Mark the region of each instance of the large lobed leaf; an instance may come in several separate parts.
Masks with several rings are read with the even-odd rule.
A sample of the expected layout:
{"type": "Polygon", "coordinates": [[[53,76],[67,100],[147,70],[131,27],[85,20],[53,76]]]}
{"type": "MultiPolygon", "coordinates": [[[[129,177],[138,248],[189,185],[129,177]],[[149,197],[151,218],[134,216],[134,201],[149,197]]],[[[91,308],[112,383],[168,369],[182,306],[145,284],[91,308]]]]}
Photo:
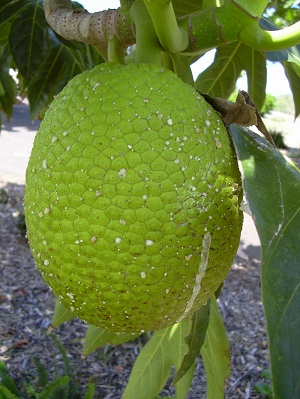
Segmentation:
{"type": "Polygon", "coordinates": [[[299,337],[300,325],[300,244],[300,170],[260,136],[236,125],[232,125],[230,129],[243,170],[246,194],[261,242],[262,252],[261,278],[263,301],[268,333],[274,396],[275,399],[295,399],[300,397],[300,341],[299,337]]]}
{"type": "Polygon", "coordinates": [[[30,110],[33,118],[43,107],[48,105],[56,94],[67,84],[69,80],[77,74],[98,64],[104,61],[93,47],[80,43],[65,40],[55,34],[51,28],[49,27],[45,18],[43,6],[41,0],[2,0],[0,6],[0,43],[9,44],[10,54],[13,58],[11,63],[14,68],[18,69],[21,77],[24,88],[27,92],[30,105],[30,110]]]}
{"type": "Polygon", "coordinates": [[[196,89],[213,97],[228,98],[235,89],[237,80],[240,76],[241,72],[245,70],[247,74],[248,84],[248,92],[258,109],[262,108],[265,99],[266,77],[266,57],[264,53],[253,49],[239,42],[235,42],[227,45],[222,46],[217,49],[214,61],[208,68],[199,75],[195,83],[196,89]]]}

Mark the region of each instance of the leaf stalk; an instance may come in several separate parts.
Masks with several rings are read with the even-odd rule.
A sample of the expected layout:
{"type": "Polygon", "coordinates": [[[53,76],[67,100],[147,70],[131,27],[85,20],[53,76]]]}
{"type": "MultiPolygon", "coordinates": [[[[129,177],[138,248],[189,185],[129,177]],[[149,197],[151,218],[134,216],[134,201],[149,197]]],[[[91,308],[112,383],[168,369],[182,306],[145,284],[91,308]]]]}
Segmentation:
{"type": "Polygon", "coordinates": [[[177,53],[181,52],[187,48],[189,44],[189,39],[188,30],[181,28],[178,24],[171,0],[143,0],[150,14],[158,37],[160,42],[161,46],[169,52],[173,53],[177,53]]]}
{"type": "Polygon", "coordinates": [[[265,51],[273,51],[285,49],[300,44],[300,22],[296,23],[283,29],[272,31],[267,31],[262,29],[256,24],[250,24],[244,27],[241,31],[239,36],[239,40],[245,44],[249,46],[258,50],[265,51]]]}
{"type": "Polygon", "coordinates": [[[143,0],[136,0],[132,6],[130,10],[131,17],[135,25],[136,33],[136,54],[135,61],[138,63],[150,63],[154,64],[161,65],[162,61],[162,57],[161,53],[162,49],[157,36],[152,20],[146,7],[143,0]]]}

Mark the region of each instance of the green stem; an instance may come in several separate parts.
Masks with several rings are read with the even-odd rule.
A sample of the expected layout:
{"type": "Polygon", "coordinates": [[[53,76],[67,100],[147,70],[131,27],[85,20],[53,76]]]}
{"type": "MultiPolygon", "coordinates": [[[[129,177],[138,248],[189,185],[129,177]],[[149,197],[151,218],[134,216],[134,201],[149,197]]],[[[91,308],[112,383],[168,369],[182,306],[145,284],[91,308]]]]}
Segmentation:
{"type": "Polygon", "coordinates": [[[131,17],[135,24],[136,34],[136,57],[135,61],[138,63],[149,63],[161,65],[162,60],[161,57],[161,47],[150,16],[146,7],[143,0],[136,0],[130,9],[130,13],[131,17]]]}
{"type": "Polygon", "coordinates": [[[160,42],[161,46],[169,52],[173,53],[177,53],[182,51],[186,49],[189,43],[189,36],[187,31],[179,27],[175,14],[171,0],[143,0],[150,14],[158,37],[160,42]]]}
{"type": "Polygon", "coordinates": [[[121,43],[115,35],[112,39],[108,40],[108,47],[107,56],[108,62],[114,62],[122,64],[125,64],[125,56],[126,48],[123,47],[121,43]]]}
{"type": "Polygon", "coordinates": [[[256,23],[255,26],[249,25],[245,26],[245,28],[241,30],[239,37],[240,41],[249,46],[258,50],[267,51],[273,51],[285,49],[300,44],[300,21],[288,27],[280,30],[272,31],[266,31],[262,29],[256,23]]]}
{"type": "Polygon", "coordinates": [[[299,44],[300,40],[300,29],[299,22],[287,28],[276,31],[265,31],[259,27],[259,18],[250,15],[248,11],[238,6],[234,0],[229,0],[221,7],[206,9],[201,12],[182,19],[180,22],[183,29],[190,31],[190,46],[184,51],[187,53],[197,53],[236,41],[240,41],[252,48],[264,51],[272,51],[284,49],[299,44]]]}
{"type": "Polygon", "coordinates": [[[260,18],[263,13],[269,2],[269,0],[230,0],[238,7],[242,9],[250,16],[256,18],[260,18]]]}

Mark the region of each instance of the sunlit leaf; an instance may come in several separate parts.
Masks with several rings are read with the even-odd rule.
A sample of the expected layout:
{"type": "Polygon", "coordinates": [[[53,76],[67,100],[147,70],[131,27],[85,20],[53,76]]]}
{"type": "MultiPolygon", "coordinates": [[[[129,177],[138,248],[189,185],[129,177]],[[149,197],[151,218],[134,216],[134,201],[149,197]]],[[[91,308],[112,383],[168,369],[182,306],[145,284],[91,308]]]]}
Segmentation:
{"type": "Polygon", "coordinates": [[[203,4],[203,0],[172,0],[173,7],[177,17],[181,17],[192,13],[199,12],[202,8],[203,4]]]}
{"type": "Polygon", "coordinates": [[[209,322],[204,343],[201,349],[201,353],[205,367],[207,383],[207,399],[224,399],[224,392],[225,382],[230,373],[230,347],[227,335],[221,314],[220,314],[215,296],[210,298],[210,313],[209,322]]]}
{"type": "Polygon", "coordinates": [[[244,182],[249,204],[261,242],[262,254],[261,274],[263,302],[265,312],[269,342],[274,397],[282,399],[295,399],[300,397],[300,341],[299,337],[300,325],[300,269],[299,265],[300,253],[300,173],[298,168],[261,137],[241,127],[232,125],[230,129],[241,163],[244,174],[244,182]]]}
{"type": "Polygon", "coordinates": [[[134,334],[126,333],[128,334],[123,333],[119,334],[109,331],[103,328],[97,327],[89,324],[85,337],[83,351],[83,355],[87,356],[94,351],[99,348],[107,344],[118,345],[129,341],[134,339],[141,334],[134,334]]]}
{"type": "Polygon", "coordinates": [[[164,58],[168,57],[169,64],[167,68],[175,72],[177,76],[179,76],[184,82],[189,84],[193,86],[194,85],[194,81],[192,73],[190,66],[190,57],[188,57],[176,54],[167,54],[164,58]]]}
{"type": "Polygon", "coordinates": [[[56,328],[65,322],[69,321],[70,320],[75,317],[74,314],[67,309],[65,307],[60,301],[56,299],[55,305],[53,318],[52,319],[51,326],[52,328],[56,328]]]}
{"type": "Polygon", "coordinates": [[[110,343],[111,339],[116,334],[105,329],[99,328],[95,326],[91,325],[90,324],[87,331],[86,331],[84,343],[83,352],[82,350],[83,355],[87,356],[98,348],[110,343]]]}
{"type": "Polygon", "coordinates": [[[283,63],[286,75],[287,75],[292,93],[294,102],[295,112],[295,118],[299,117],[300,111],[300,58],[296,57],[297,56],[290,55],[289,60],[283,63]]]}
{"type": "Polygon", "coordinates": [[[181,379],[189,369],[193,366],[203,344],[205,339],[205,336],[209,321],[209,317],[210,301],[207,304],[203,306],[194,313],[192,319],[192,323],[191,330],[189,334],[185,339],[188,346],[188,350],[184,355],[183,360],[174,377],[173,383],[175,383],[181,379]]]}
{"type": "Polygon", "coordinates": [[[169,376],[172,363],[170,353],[177,349],[170,345],[170,334],[173,327],[168,327],[168,328],[156,331],[148,343],[144,347],[137,358],[124,394],[122,399],[130,399],[134,398],[145,399],[153,399],[161,391],[169,376]]]}
{"type": "MultiPolygon", "coordinates": [[[[191,322],[189,316],[174,326],[171,331],[170,338],[170,346],[177,349],[175,351],[174,348],[170,354],[171,359],[176,371],[180,369],[184,356],[188,349],[188,346],[186,342],[186,337],[190,332],[191,326],[191,322]]],[[[192,381],[194,375],[195,361],[193,361],[182,377],[175,383],[175,387],[176,399],[185,399],[187,394],[190,389],[192,381]]]]}
{"type": "Polygon", "coordinates": [[[262,107],[265,99],[266,77],[266,59],[264,53],[253,49],[239,42],[235,42],[228,45],[219,47],[216,52],[214,62],[198,76],[195,86],[197,90],[210,95],[214,97],[229,98],[230,94],[235,90],[237,80],[243,70],[247,72],[248,86],[247,90],[258,110],[262,107]]]}

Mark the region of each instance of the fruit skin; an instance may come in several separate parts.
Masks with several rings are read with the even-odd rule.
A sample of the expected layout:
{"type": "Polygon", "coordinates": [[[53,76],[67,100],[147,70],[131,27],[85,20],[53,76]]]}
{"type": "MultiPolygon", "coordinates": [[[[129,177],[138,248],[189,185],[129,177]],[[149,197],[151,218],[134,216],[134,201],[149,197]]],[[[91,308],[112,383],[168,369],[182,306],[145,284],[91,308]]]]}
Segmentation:
{"type": "Polygon", "coordinates": [[[123,65],[106,63],[74,77],[52,103],[36,136],[26,173],[27,183],[24,201],[28,240],[38,269],[59,300],[78,317],[89,323],[117,332],[139,332],[160,329],[183,319],[205,303],[226,277],[237,249],[242,225],[242,212],[238,209],[242,198],[241,180],[235,153],[227,131],[218,115],[191,86],[185,84],[173,73],[157,66],[146,64],[123,65]]]}

